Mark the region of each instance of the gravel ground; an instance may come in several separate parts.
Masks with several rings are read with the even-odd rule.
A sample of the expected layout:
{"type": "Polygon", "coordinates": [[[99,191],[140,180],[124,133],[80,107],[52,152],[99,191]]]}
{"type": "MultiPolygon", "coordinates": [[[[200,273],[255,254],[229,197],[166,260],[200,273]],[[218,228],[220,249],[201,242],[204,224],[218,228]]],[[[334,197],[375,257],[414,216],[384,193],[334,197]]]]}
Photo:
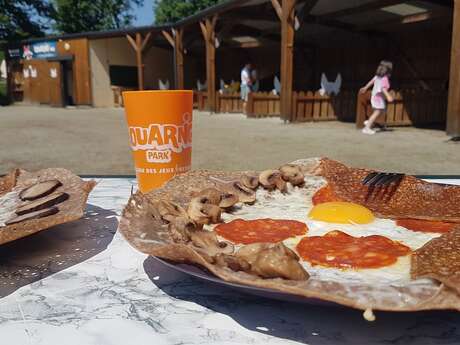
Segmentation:
{"type": "MultiPolygon", "coordinates": [[[[248,119],[242,114],[212,114],[195,111],[193,135],[193,168],[198,169],[223,169],[228,170],[251,169],[261,169],[272,167],[300,158],[316,156],[327,156],[352,165],[417,174],[460,174],[460,143],[448,142],[448,138],[443,131],[411,128],[398,128],[371,136],[364,135],[355,129],[354,124],[337,122],[285,124],[280,119],[248,119]]],[[[0,126],[1,130],[0,173],[4,173],[15,166],[33,170],[48,167],[64,167],[80,174],[132,174],[133,170],[123,109],[106,109],[96,108],[74,109],[53,108],[42,106],[16,106],[0,107],[0,126]]]]}

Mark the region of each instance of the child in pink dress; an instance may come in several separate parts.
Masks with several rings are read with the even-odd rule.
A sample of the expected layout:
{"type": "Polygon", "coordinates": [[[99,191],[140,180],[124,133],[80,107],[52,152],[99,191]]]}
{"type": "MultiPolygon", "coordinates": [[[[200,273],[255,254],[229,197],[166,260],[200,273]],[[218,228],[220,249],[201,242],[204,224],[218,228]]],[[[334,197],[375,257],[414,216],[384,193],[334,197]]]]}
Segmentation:
{"type": "Polygon", "coordinates": [[[362,130],[363,133],[368,134],[376,134],[372,127],[375,121],[380,115],[385,113],[386,109],[386,102],[392,102],[393,98],[389,92],[390,86],[389,78],[390,78],[393,66],[391,62],[383,60],[380,63],[377,69],[376,74],[364,87],[360,89],[360,93],[364,93],[373,85],[371,100],[371,104],[373,109],[373,113],[372,114],[367,121],[364,121],[364,127],[362,130]]]}

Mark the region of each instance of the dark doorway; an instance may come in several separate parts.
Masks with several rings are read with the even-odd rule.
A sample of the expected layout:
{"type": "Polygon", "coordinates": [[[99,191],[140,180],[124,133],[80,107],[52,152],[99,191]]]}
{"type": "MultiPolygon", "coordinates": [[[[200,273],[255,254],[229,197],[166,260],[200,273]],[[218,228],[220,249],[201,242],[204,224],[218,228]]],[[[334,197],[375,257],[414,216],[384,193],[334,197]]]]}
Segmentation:
{"type": "Polygon", "coordinates": [[[73,105],[75,104],[74,96],[73,69],[73,63],[72,59],[67,61],[62,61],[62,77],[63,75],[62,84],[62,90],[63,100],[64,106],[73,105]]]}

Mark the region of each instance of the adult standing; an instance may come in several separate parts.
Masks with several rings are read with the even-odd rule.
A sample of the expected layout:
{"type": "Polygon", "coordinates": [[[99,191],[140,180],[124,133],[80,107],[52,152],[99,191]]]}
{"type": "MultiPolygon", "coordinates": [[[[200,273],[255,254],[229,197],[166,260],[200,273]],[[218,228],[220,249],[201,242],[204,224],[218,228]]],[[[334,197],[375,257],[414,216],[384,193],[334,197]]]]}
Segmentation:
{"type": "Polygon", "coordinates": [[[251,78],[251,63],[247,62],[249,63],[246,63],[241,71],[241,82],[240,86],[241,98],[243,101],[243,112],[246,113],[246,109],[247,105],[248,97],[252,83],[251,78]]]}

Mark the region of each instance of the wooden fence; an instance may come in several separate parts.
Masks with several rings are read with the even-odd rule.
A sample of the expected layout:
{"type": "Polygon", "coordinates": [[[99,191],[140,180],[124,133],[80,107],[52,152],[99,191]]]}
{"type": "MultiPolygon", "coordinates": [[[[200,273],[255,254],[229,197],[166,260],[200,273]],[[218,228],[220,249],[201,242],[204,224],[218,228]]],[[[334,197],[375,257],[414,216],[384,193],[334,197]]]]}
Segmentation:
{"type": "Polygon", "coordinates": [[[207,110],[208,108],[208,96],[206,91],[194,91],[194,93],[196,96],[196,106],[198,110],[207,110]]]}
{"type": "Polygon", "coordinates": [[[239,113],[243,112],[243,103],[239,92],[228,93],[220,94],[219,91],[216,95],[217,103],[216,101],[218,111],[225,113],[239,113]]]}
{"type": "Polygon", "coordinates": [[[334,120],[349,121],[353,121],[354,119],[356,108],[356,93],[353,91],[343,90],[338,95],[328,96],[326,95],[322,96],[318,91],[314,92],[293,92],[293,122],[318,121],[329,121],[334,120]]]}
{"type": "MultiPolygon", "coordinates": [[[[385,124],[388,126],[421,126],[442,123],[446,122],[447,100],[447,91],[428,91],[417,89],[405,89],[407,90],[391,92],[395,99],[392,103],[388,103],[386,115],[377,121],[381,125],[385,124]]],[[[371,93],[367,92],[366,94],[358,94],[357,100],[356,117],[356,126],[362,129],[364,120],[368,118],[372,112],[372,108],[370,103],[371,93]]]]}
{"type": "MultiPolygon", "coordinates": [[[[358,95],[352,90],[343,90],[336,96],[322,96],[317,92],[293,92],[293,111],[292,122],[320,121],[341,120],[339,121],[356,121],[357,127],[362,127],[363,121],[371,115],[372,109],[370,103],[370,92],[358,95]]],[[[447,91],[428,91],[413,89],[406,90],[394,92],[394,102],[388,104],[386,118],[379,119],[379,123],[391,126],[398,126],[411,125],[420,126],[445,122],[447,102],[447,91]]],[[[270,92],[249,93],[246,113],[248,117],[257,118],[280,115],[280,97],[270,92]]],[[[239,113],[243,111],[239,92],[227,94],[216,93],[217,112],[239,113]]],[[[207,92],[196,92],[196,101],[198,110],[206,110],[208,106],[207,92]]]]}
{"type": "Polygon", "coordinates": [[[279,95],[275,95],[271,92],[259,92],[255,93],[250,93],[248,99],[247,109],[246,113],[248,117],[254,117],[256,118],[274,116],[280,116],[280,100],[279,95]]]}
{"type": "MultiPolygon", "coordinates": [[[[240,97],[240,93],[238,92],[223,94],[216,92],[216,104],[218,112],[231,113],[241,113],[243,110],[242,101],[240,97]]],[[[208,110],[208,97],[207,92],[203,91],[194,91],[194,106],[199,110],[208,110]]]]}
{"type": "MultiPolygon", "coordinates": [[[[344,91],[337,96],[322,96],[317,92],[293,92],[293,122],[336,120],[342,120],[353,121],[356,109],[356,92],[344,91]]],[[[276,116],[280,116],[280,97],[270,92],[258,92],[249,94],[246,112],[247,116],[256,118],[276,116]]],[[[218,112],[233,113],[239,113],[243,112],[242,99],[241,101],[239,92],[227,94],[216,93],[216,103],[218,112]]],[[[196,105],[199,110],[208,110],[207,92],[196,92],[196,105]]]]}

